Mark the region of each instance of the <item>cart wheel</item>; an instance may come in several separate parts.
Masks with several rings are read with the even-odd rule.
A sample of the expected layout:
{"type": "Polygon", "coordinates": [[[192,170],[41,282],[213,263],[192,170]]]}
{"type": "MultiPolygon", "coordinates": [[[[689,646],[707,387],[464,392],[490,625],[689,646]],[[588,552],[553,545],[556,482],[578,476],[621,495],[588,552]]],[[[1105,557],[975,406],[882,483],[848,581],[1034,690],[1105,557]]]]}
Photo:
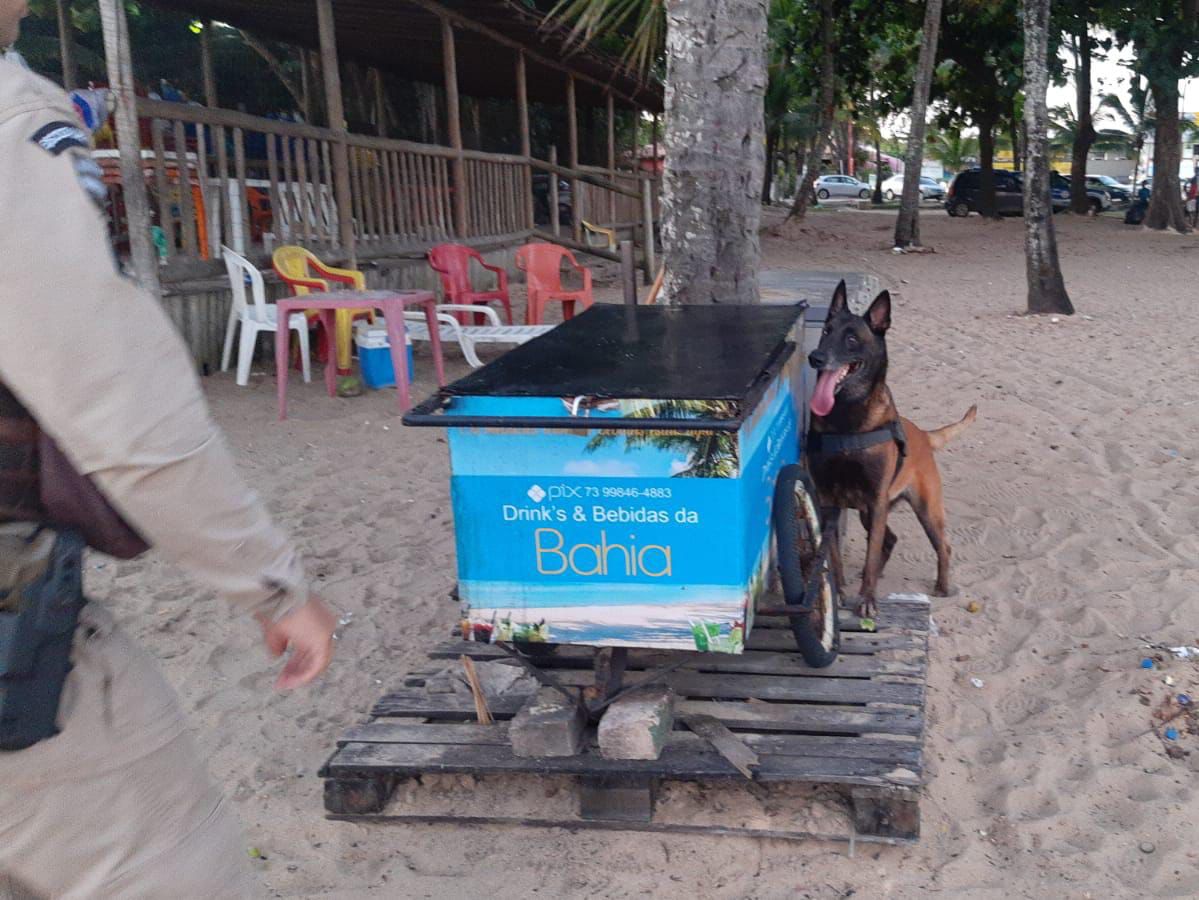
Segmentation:
{"type": "Polygon", "coordinates": [[[826,556],[822,554],[822,535],[814,485],[802,465],[794,464],[782,468],[776,482],[773,517],[778,553],[778,561],[785,605],[805,608],[806,614],[791,618],[790,623],[800,654],[809,665],[819,668],[828,666],[836,659],[839,646],[838,604],[839,588],[826,556]],[[807,596],[805,589],[810,582],[813,586],[812,596],[807,596]]]}

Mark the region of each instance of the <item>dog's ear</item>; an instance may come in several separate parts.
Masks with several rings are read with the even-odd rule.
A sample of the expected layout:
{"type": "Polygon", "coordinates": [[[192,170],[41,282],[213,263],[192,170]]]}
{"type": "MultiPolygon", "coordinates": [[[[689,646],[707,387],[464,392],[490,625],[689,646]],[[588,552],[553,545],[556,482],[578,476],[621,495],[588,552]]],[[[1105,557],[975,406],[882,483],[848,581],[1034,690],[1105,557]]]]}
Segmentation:
{"type": "Polygon", "coordinates": [[[872,331],[878,334],[885,334],[891,324],[891,300],[888,290],[883,290],[877,296],[865,314],[865,318],[872,331]]]}
{"type": "Polygon", "coordinates": [[[839,315],[848,311],[846,282],[841,280],[834,291],[832,299],[828,310],[827,317],[830,320],[839,315]]]}

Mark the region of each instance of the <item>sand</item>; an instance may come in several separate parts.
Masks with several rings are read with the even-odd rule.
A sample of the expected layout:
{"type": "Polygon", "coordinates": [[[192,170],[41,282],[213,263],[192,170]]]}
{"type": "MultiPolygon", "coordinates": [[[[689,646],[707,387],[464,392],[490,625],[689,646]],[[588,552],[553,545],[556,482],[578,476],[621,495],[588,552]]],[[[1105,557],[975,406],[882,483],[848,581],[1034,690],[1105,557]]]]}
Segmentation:
{"type": "MultiPolygon", "coordinates": [[[[952,220],[938,210],[923,213],[921,229],[934,254],[893,256],[889,248],[893,213],[815,212],[803,230],[764,240],[767,265],[785,267],[874,272],[897,296],[890,339],[891,381],[901,412],[928,428],[955,420],[977,402],[979,422],[942,455],[957,597],[935,600],[923,838],[916,847],[861,849],[850,859],[843,844],[439,826],[363,826],[325,821],[317,772],[343,727],[365,720],[368,709],[456,620],[447,452],[441,432],[399,426],[392,391],[338,401],[293,381],[290,420],[275,422],[273,380],[261,370],[239,390],[230,375],[207,378],[205,388],[245,472],[306,553],[314,584],[343,617],[337,660],[318,686],[286,696],[272,692],[273,672],[250,623],[233,619],[212,594],[160,559],[89,562],[88,585],[156,655],[181,695],[214,774],[234,802],[270,893],[282,897],[923,897],[933,894],[968,898],[1194,896],[1199,893],[1196,780],[1199,734],[1182,733],[1172,745],[1151,732],[1153,708],[1181,690],[1199,696],[1199,667],[1144,644],[1199,644],[1199,498],[1195,435],[1199,427],[1198,314],[1199,238],[1145,233],[1112,219],[1059,218],[1062,263],[1078,316],[1058,319],[1020,317],[1025,295],[1021,221],[952,220]],[[1160,656],[1156,669],[1139,668],[1145,656],[1160,656]]],[[[930,591],[935,559],[912,513],[901,507],[892,518],[900,543],[880,585],[884,591],[930,591]]],[[[864,552],[856,523],[846,564],[856,572],[864,552]]],[[[418,355],[421,396],[432,389],[427,351],[418,355]]],[[[466,371],[455,352],[452,372],[466,371]]]]}

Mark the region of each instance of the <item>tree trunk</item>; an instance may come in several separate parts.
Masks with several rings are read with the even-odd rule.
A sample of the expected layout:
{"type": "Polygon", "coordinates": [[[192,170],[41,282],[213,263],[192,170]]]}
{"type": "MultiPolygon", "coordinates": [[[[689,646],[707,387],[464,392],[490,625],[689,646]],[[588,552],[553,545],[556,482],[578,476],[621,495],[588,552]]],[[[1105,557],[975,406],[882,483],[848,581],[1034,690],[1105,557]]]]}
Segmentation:
{"type": "Polygon", "coordinates": [[[895,228],[894,244],[899,247],[920,246],[918,212],[920,196],[919,181],[923,159],[927,109],[941,20],[942,0],[926,0],[926,6],[922,40],[918,61],[911,116],[911,126],[905,158],[904,183],[900,209],[895,228]]]}
{"type": "Polygon", "coordinates": [[[812,196],[814,181],[818,177],[824,148],[829,138],[834,122],[836,95],[836,12],[833,0],[821,0],[822,46],[819,103],[817,113],[817,126],[809,146],[803,169],[803,178],[797,190],[788,219],[804,219],[812,196]]]}
{"type": "Polygon", "coordinates": [[[667,6],[666,157],[662,199],[663,215],[661,230],[666,271],[665,290],[668,303],[758,303],[760,198],[764,161],[764,102],[766,83],[767,0],[674,0],[667,6]]]}
{"type": "Polygon", "coordinates": [[[990,111],[979,116],[979,133],[980,181],[979,212],[982,217],[995,219],[999,218],[997,207],[994,168],[994,159],[995,143],[994,132],[997,117],[990,111]]]}
{"type": "Polygon", "coordinates": [[[1075,49],[1076,69],[1075,78],[1078,127],[1072,149],[1071,178],[1071,210],[1077,214],[1084,215],[1090,213],[1090,199],[1087,193],[1086,174],[1088,156],[1096,135],[1093,125],[1091,87],[1091,48],[1086,21],[1080,23],[1078,33],[1075,37],[1075,49]]]}
{"type": "Polygon", "coordinates": [[[761,195],[761,203],[769,205],[771,202],[771,195],[775,173],[775,161],[781,126],[776,125],[767,133],[766,140],[764,174],[761,195]]]}
{"type": "Polygon", "coordinates": [[[1012,146],[1013,166],[1013,170],[1017,172],[1021,171],[1022,150],[1020,138],[1020,123],[1016,108],[1015,99],[1013,98],[1009,112],[1009,139],[1012,146]]]}
{"type": "Polygon", "coordinates": [[[1178,81],[1154,79],[1150,82],[1156,113],[1156,126],[1154,134],[1154,161],[1152,194],[1144,222],[1145,227],[1160,230],[1172,228],[1183,234],[1189,231],[1178,181],[1182,157],[1178,81]]]}
{"type": "Polygon", "coordinates": [[[1026,264],[1028,287],[1027,312],[1073,314],[1074,310],[1065,288],[1058,257],[1050,191],[1050,165],[1048,139],[1047,89],[1049,81],[1048,48],[1050,0],[1023,0],[1024,64],[1025,103],[1024,108],[1025,136],[1025,172],[1023,198],[1024,212],[1026,264]]]}
{"type": "Polygon", "coordinates": [[[883,203],[882,174],[881,128],[876,124],[876,131],[875,135],[876,147],[876,167],[875,182],[872,200],[872,205],[880,205],[883,203]]]}

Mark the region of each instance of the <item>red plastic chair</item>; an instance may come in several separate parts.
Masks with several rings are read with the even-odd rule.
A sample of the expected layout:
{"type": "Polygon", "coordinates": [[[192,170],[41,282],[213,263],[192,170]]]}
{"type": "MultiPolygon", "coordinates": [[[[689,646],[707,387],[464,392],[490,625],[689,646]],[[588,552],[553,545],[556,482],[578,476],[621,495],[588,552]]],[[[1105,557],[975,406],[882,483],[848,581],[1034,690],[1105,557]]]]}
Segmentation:
{"type": "Polygon", "coordinates": [[[568,319],[573,318],[575,302],[580,302],[584,310],[593,304],[591,271],[587,268],[579,265],[570,250],[555,244],[538,242],[527,244],[518,249],[516,256],[517,267],[526,273],[528,300],[525,323],[532,325],[541,324],[548,301],[559,301],[563,303],[563,318],[568,319]],[[582,277],[583,285],[581,290],[569,291],[562,286],[562,262],[564,258],[582,277]]]}
{"type": "MultiPolygon", "coordinates": [[[[428,252],[429,265],[440,275],[444,295],[443,302],[447,304],[488,304],[496,300],[502,303],[509,326],[514,323],[508,289],[507,273],[504,268],[487,264],[481,254],[469,247],[457,244],[447,243],[434,246],[428,252]],[[496,289],[488,291],[475,290],[470,279],[470,264],[472,259],[476,260],[482,268],[494,273],[498,279],[496,289]]],[[[475,315],[475,324],[482,324],[483,315],[475,315]]],[[[465,322],[466,315],[459,313],[458,317],[460,322],[465,322]]]]}

